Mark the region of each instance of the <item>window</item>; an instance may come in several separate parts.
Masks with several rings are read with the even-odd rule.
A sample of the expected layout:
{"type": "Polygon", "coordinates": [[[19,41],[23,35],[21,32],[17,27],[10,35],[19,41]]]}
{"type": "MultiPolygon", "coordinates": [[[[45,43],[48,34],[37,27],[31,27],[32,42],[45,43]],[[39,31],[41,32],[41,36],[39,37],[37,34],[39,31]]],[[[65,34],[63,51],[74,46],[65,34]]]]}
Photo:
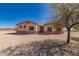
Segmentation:
{"type": "Polygon", "coordinates": [[[34,30],[34,28],[35,27],[31,26],[30,25],[29,30],[34,30]]]}
{"type": "Polygon", "coordinates": [[[47,28],[50,33],[52,31],[52,27],[49,27],[47,28]]]}
{"type": "Polygon", "coordinates": [[[26,28],[25,24],[24,27],[25,28],[26,28]]]}
{"type": "Polygon", "coordinates": [[[22,28],[21,24],[20,27],[21,28],[22,28]]]}
{"type": "Polygon", "coordinates": [[[61,31],[60,27],[58,30],[57,28],[57,31],[61,31]]]}

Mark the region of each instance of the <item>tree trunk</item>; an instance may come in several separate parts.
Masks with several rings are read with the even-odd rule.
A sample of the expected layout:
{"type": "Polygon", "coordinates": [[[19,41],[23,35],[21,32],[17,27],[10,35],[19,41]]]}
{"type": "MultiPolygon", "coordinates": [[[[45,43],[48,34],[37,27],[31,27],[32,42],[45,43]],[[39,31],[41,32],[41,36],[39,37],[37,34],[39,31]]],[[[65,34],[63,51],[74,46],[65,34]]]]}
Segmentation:
{"type": "Polygon", "coordinates": [[[67,43],[70,43],[70,29],[68,29],[67,38],[67,43]]]}

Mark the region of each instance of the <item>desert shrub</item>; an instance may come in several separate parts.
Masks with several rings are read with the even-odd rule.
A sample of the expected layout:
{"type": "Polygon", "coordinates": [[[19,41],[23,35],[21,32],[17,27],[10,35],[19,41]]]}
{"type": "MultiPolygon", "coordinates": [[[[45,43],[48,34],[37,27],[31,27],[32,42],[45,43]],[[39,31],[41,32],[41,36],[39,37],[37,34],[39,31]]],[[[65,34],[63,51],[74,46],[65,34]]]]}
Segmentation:
{"type": "Polygon", "coordinates": [[[56,22],[53,24],[55,29],[57,30],[55,31],[61,31],[63,27],[64,26],[60,23],[56,22]]]}
{"type": "Polygon", "coordinates": [[[77,31],[79,31],[79,24],[75,25],[72,27],[77,31]]]}

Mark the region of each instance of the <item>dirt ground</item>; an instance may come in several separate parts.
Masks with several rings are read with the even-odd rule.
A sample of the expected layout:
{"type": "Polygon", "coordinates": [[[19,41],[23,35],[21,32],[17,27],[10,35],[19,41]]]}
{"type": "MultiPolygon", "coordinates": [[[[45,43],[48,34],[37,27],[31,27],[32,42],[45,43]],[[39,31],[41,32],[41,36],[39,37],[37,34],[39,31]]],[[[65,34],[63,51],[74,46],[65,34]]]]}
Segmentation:
{"type": "MultiPolygon", "coordinates": [[[[4,49],[11,46],[12,47],[16,45],[18,45],[24,43],[28,43],[34,41],[39,41],[49,39],[60,41],[62,40],[66,41],[66,36],[67,32],[65,32],[61,34],[52,34],[48,35],[36,34],[31,34],[21,35],[15,34],[16,32],[12,30],[1,30],[0,33],[0,52],[3,48],[4,49]]],[[[79,38],[79,32],[71,32],[71,37],[74,37],[79,38]]],[[[71,40],[71,42],[77,42],[72,40],[71,40]]]]}

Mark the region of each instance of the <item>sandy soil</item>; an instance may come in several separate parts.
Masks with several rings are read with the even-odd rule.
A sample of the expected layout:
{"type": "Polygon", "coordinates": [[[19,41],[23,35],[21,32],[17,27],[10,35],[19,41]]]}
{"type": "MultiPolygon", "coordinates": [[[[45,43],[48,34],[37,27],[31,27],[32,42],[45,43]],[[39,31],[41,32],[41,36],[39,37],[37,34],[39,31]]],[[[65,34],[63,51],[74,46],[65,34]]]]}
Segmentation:
{"type": "MultiPolygon", "coordinates": [[[[34,41],[46,40],[47,39],[58,40],[58,41],[62,40],[66,41],[66,36],[67,32],[62,33],[64,34],[58,34],[60,35],[56,34],[46,35],[35,34],[31,34],[21,35],[12,34],[10,33],[15,33],[15,31],[11,30],[2,30],[4,31],[0,31],[0,50],[4,49],[11,46],[11,47],[17,45],[21,44],[22,43],[28,43],[34,41]]],[[[79,32],[71,32],[71,37],[75,37],[79,38],[79,32]]],[[[73,42],[73,41],[72,40],[72,42],[73,42]]]]}

